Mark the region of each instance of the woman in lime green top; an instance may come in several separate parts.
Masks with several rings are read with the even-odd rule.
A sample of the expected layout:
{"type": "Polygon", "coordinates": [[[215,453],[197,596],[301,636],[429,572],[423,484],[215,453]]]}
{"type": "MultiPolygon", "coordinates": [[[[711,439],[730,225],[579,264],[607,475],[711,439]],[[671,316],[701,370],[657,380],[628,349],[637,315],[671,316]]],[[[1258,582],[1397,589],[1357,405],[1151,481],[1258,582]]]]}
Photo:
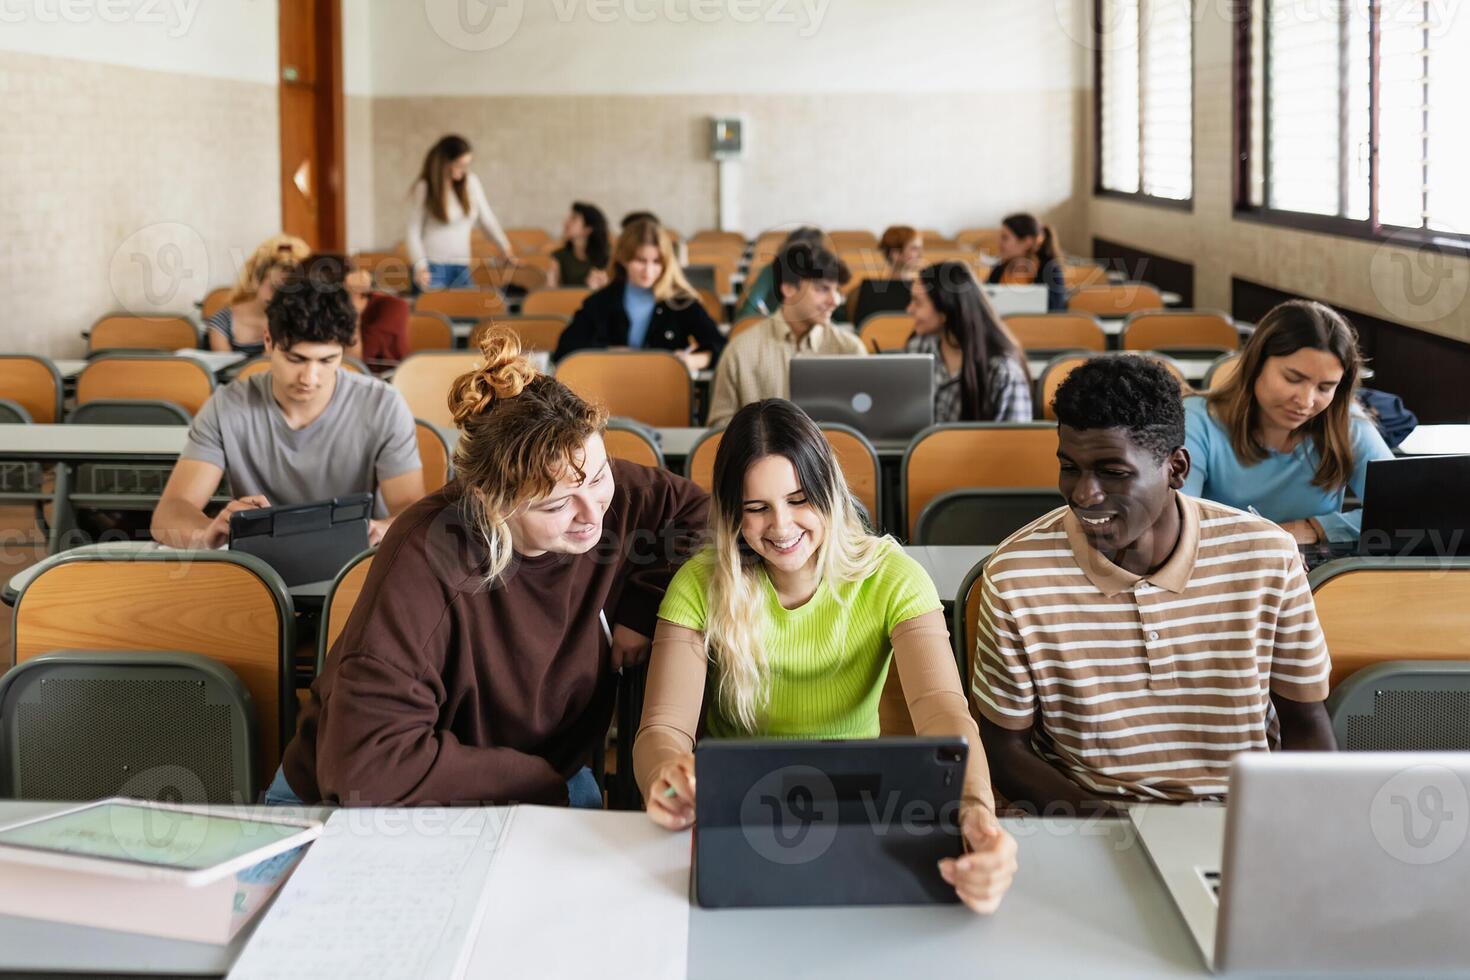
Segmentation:
{"type": "Polygon", "coordinates": [[[888,537],[871,535],[863,526],[830,446],[811,419],[789,402],[773,398],[744,407],[725,428],[715,460],[711,523],[713,545],[682,567],[669,587],[659,611],[641,724],[634,746],[634,770],[651,819],[672,831],[694,822],[694,737],[703,711],[707,733],[713,737],[868,738],[879,736],[878,704],[891,662],[896,664],[916,734],[966,737],[970,746],[959,822],[970,853],[941,862],[939,872],[971,909],[994,911],[1014,874],[1016,844],[997,822],[983,749],[963,694],[938,596],[927,574],[888,537]]]}

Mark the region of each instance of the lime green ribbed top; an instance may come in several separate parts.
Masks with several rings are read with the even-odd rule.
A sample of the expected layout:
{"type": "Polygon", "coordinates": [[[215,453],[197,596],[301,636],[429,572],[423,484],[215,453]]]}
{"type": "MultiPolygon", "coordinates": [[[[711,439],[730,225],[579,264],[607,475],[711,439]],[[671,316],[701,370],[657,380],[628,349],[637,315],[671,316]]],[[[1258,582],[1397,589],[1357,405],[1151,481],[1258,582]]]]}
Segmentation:
{"type": "MultiPolygon", "coordinates": [[[[891,632],[899,623],[942,608],[935,587],[920,565],[892,544],[875,571],[865,580],[843,583],[834,591],[823,582],[810,600],[795,609],[785,610],[764,570],[759,572],[767,619],[764,637],[771,670],[770,696],[759,732],[745,733],[725,717],[717,702],[718,664],[711,664],[706,690],[706,730],[712,737],[735,737],[749,734],[786,738],[870,738],[879,736],[878,704],[891,662],[891,632]]],[[[708,587],[713,568],[713,552],[707,548],[678,570],[661,604],[659,618],[703,633],[707,621],[708,587]]]]}

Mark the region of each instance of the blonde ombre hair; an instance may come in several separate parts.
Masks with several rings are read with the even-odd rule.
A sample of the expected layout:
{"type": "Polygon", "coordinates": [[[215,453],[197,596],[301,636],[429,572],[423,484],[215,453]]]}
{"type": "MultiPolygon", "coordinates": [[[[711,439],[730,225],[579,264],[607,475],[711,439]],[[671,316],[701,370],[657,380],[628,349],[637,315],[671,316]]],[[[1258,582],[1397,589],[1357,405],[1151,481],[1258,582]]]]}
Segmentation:
{"type": "Polygon", "coordinates": [[[507,519],[526,504],[547,496],[569,475],[584,479],[582,464],[586,442],[605,428],[606,410],[588,403],[553,377],[539,373],[521,353],[519,337],[507,328],[493,327],[484,333],[479,343],[484,365],[458,377],[451,387],[448,400],[455,424],[462,432],[453,460],[467,520],[483,541],[488,554],[486,585],[493,584],[508,567],[514,553],[507,519]]]}
{"type": "Polygon", "coordinates": [[[746,406],[734,416],[723,432],[714,465],[711,517],[713,568],[707,591],[708,614],[704,633],[706,654],[717,669],[717,701],[726,718],[747,732],[756,733],[769,698],[770,666],[765,646],[766,610],[763,563],[741,535],[745,474],[752,464],[765,456],[781,456],[791,462],[809,504],[821,516],[825,534],[816,554],[818,577],[841,602],[840,585],[869,577],[896,544],[890,536],[874,536],[863,523],[831,447],[815,423],[795,405],[783,399],[769,399],[746,406]]]}
{"type": "Polygon", "coordinates": [[[614,247],[611,262],[613,277],[618,280],[627,280],[626,267],[641,247],[652,246],[658,248],[662,269],[661,273],[652,289],[656,301],[668,303],[675,300],[686,302],[699,302],[698,294],[685,277],[670,235],[656,220],[641,217],[628,224],[621,232],[614,247]]]}
{"type": "Polygon", "coordinates": [[[246,260],[242,267],[229,300],[231,305],[248,301],[256,297],[260,286],[271,272],[278,269],[288,272],[299,268],[302,262],[311,255],[311,249],[304,240],[290,235],[276,235],[260,244],[246,260]]]}

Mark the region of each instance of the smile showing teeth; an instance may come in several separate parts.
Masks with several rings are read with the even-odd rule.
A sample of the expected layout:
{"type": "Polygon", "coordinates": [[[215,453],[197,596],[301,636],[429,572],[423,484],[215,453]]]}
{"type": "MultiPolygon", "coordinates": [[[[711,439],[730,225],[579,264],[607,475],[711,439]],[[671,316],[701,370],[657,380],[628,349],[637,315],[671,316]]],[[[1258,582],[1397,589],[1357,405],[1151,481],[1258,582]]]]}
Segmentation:
{"type": "Polygon", "coordinates": [[[794,537],[783,541],[779,541],[772,539],[767,539],[774,550],[784,553],[792,551],[801,541],[805,535],[805,531],[794,537]]]}
{"type": "Polygon", "coordinates": [[[1096,518],[1090,518],[1079,515],[1080,519],[1085,523],[1092,526],[1099,526],[1107,524],[1112,520],[1111,516],[1096,518]]]}

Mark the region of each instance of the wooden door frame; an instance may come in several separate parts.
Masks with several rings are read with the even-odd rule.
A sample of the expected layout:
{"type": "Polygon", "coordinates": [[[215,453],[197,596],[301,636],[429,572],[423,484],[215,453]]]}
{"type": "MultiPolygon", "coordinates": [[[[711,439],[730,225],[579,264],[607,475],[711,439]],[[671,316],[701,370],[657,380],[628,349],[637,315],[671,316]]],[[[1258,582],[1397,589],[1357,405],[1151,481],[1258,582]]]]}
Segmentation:
{"type": "MultiPolygon", "coordinates": [[[[315,43],[316,76],[313,106],[317,171],[313,176],[317,201],[316,248],[321,251],[344,251],[346,247],[345,107],[343,86],[342,21],[341,0],[294,0],[310,5],[312,17],[315,21],[315,43]]],[[[281,17],[278,26],[278,109],[283,127],[286,113],[287,82],[279,73],[284,71],[283,42],[279,35],[287,21],[281,17]]],[[[286,221],[287,167],[283,129],[278,131],[282,188],[281,221],[284,230],[286,221]]]]}

